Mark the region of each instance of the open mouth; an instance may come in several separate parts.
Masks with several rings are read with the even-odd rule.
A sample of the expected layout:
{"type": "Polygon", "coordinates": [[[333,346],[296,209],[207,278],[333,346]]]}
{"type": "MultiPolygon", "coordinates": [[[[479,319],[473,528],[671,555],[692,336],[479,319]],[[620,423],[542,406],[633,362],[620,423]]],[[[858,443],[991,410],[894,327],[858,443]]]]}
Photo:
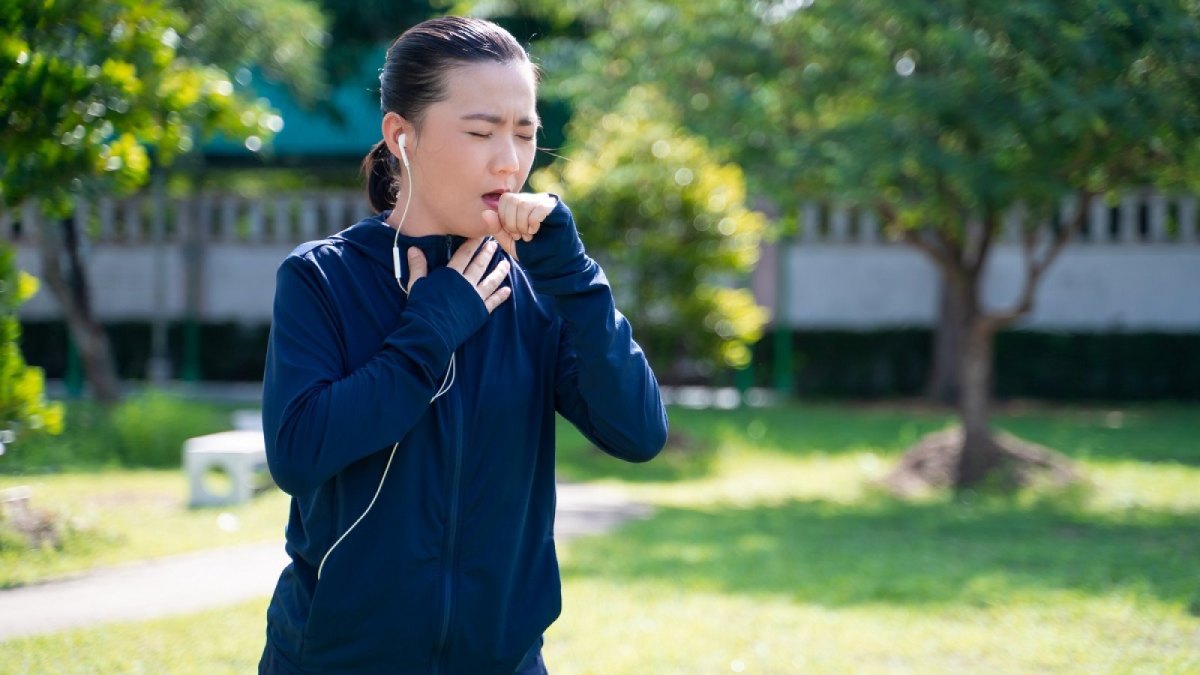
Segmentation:
{"type": "Polygon", "coordinates": [[[482,200],[489,209],[498,210],[498,206],[501,196],[506,192],[502,190],[497,190],[485,194],[482,196],[482,200]]]}

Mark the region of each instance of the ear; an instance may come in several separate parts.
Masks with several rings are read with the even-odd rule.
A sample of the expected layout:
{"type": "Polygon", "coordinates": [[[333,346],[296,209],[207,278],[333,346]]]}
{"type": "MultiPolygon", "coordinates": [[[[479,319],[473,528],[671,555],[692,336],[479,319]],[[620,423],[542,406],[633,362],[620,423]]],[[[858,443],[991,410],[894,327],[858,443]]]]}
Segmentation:
{"type": "Polygon", "coordinates": [[[400,151],[396,141],[401,134],[406,134],[406,149],[411,157],[411,150],[414,138],[413,127],[407,120],[397,113],[389,112],[384,115],[381,125],[383,139],[393,156],[400,158],[400,151]]]}

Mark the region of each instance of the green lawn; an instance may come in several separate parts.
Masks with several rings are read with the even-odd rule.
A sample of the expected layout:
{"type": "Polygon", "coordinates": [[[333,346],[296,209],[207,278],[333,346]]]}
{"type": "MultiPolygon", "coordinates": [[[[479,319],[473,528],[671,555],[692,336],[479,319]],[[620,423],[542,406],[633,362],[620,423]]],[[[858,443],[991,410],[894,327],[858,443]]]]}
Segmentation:
{"type": "Polygon", "coordinates": [[[104,470],[99,472],[0,477],[0,488],[24,484],[33,490],[33,507],[47,509],[59,514],[69,533],[60,551],[48,548],[33,550],[0,546],[0,589],[84,570],[95,565],[106,565],[221,546],[282,539],[289,499],[274,488],[246,504],[225,508],[187,509],[187,482],[181,470],[104,470]]]}
{"type": "MultiPolygon", "coordinates": [[[[672,450],[648,465],[629,466],[603,458],[568,429],[562,435],[559,472],[567,479],[611,484],[657,507],[653,517],[626,525],[616,533],[561,544],[565,613],[547,635],[546,658],[553,673],[646,673],[943,672],[1200,673],[1200,408],[1159,407],[1009,411],[997,425],[1078,458],[1091,486],[1064,494],[1029,492],[1014,497],[932,498],[905,503],[881,495],[873,483],[910,441],[947,423],[944,413],[804,404],[756,411],[672,411],[673,428],[683,433],[688,450],[672,450]]],[[[6,642],[0,672],[193,673],[250,672],[261,648],[265,598],[234,607],[168,620],[109,626],[6,642]]],[[[276,493],[234,510],[242,526],[234,533],[216,527],[217,511],[190,512],[182,507],[182,478],[175,473],[116,473],[44,477],[38,494],[69,496],[78,509],[109,493],[104,513],[130,505],[129,520],[107,516],[113,537],[76,559],[79,564],[278,535],[287,502],[276,493]],[[133,517],[148,510],[159,515],[154,528],[133,517]]],[[[3,559],[4,575],[15,567],[51,567],[32,558],[3,559]]]]}

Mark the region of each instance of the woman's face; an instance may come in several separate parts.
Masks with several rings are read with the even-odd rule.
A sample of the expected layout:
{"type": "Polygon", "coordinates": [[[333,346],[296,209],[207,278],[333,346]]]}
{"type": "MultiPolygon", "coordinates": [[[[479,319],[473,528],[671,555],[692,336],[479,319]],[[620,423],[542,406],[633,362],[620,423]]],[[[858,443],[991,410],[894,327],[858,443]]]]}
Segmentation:
{"type": "MultiPolygon", "coordinates": [[[[521,62],[499,63],[462,64],[445,73],[446,98],[427,107],[419,129],[408,131],[408,155],[415,184],[411,206],[402,230],[410,235],[449,234],[475,238],[488,233],[482,214],[483,210],[494,209],[502,191],[520,192],[528,176],[536,149],[536,87],[530,64],[521,62]]],[[[403,210],[409,183],[407,177],[401,176],[401,192],[390,222],[396,225],[403,210]]]]}

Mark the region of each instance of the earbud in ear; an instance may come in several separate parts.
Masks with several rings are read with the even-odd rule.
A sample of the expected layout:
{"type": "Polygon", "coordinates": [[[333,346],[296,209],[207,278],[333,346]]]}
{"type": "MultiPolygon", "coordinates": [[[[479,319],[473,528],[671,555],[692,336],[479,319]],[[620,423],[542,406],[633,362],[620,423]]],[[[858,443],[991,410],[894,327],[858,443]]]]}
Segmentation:
{"type": "Polygon", "coordinates": [[[397,143],[400,153],[401,159],[406,169],[407,169],[409,164],[406,152],[406,133],[400,133],[397,137],[397,143]]]}

